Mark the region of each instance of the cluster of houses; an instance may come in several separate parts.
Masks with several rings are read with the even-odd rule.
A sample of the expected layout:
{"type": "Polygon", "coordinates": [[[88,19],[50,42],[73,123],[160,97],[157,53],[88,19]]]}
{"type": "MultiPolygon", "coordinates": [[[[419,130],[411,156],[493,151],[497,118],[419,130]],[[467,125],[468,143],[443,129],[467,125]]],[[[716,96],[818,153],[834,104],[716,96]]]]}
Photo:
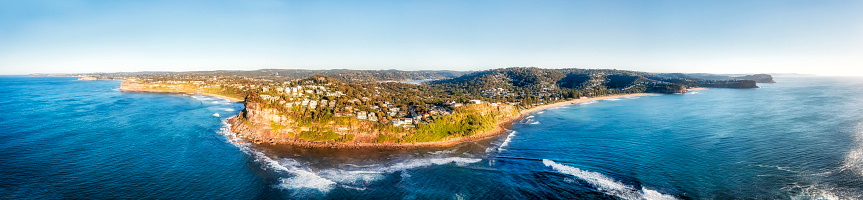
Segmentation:
{"type": "MultiPolygon", "coordinates": [[[[345,94],[341,91],[331,91],[327,86],[313,85],[293,85],[297,83],[286,82],[281,86],[270,84],[259,85],[231,84],[221,81],[217,83],[209,83],[202,81],[165,81],[165,83],[174,84],[191,83],[201,88],[214,86],[219,87],[230,87],[244,90],[257,89],[265,94],[259,94],[260,99],[266,101],[279,104],[289,108],[296,107],[304,107],[310,109],[316,109],[320,107],[328,107],[333,110],[336,106],[336,102],[325,99],[319,99],[325,96],[339,98],[345,94]]],[[[354,117],[360,120],[365,120],[375,122],[391,123],[394,127],[414,127],[425,119],[430,119],[431,116],[452,114],[452,108],[463,106],[463,103],[450,101],[447,106],[426,105],[429,109],[424,113],[417,113],[412,109],[407,109],[401,108],[390,102],[378,102],[371,106],[365,107],[361,109],[350,106],[346,106],[334,113],[334,117],[354,117]],[[386,116],[378,116],[379,113],[386,116]]],[[[489,90],[489,94],[500,95],[512,95],[502,88],[496,88],[492,90],[489,90]]],[[[346,100],[355,104],[359,104],[373,100],[368,97],[362,97],[353,99],[346,100]]],[[[469,104],[479,104],[484,102],[478,100],[470,100],[469,104]]]]}
{"type": "Polygon", "coordinates": [[[501,88],[491,88],[486,90],[485,90],[480,94],[483,96],[491,98],[491,97],[500,96],[510,96],[515,94],[509,92],[508,90],[501,88]]]}

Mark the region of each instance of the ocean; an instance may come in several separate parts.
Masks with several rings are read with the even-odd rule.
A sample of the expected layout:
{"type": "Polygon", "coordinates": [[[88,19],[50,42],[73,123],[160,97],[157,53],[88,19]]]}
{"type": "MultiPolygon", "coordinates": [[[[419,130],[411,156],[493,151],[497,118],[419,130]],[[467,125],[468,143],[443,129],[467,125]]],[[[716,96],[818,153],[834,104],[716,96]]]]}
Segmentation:
{"type": "Polygon", "coordinates": [[[78,81],[74,78],[10,76],[0,77],[0,199],[401,199],[863,199],[863,79],[827,77],[777,77],[774,84],[759,84],[759,89],[705,89],[678,95],[654,95],[608,99],[538,111],[511,126],[509,133],[485,140],[460,144],[452,147],[399,150],[357,149],[336,150],[292,147],[281,145],[251,145],[233,137],[224,121],[242,110],[243,105],[214,97],[191,94],[126,93],[117,91],[120,81],[78,81]]]}

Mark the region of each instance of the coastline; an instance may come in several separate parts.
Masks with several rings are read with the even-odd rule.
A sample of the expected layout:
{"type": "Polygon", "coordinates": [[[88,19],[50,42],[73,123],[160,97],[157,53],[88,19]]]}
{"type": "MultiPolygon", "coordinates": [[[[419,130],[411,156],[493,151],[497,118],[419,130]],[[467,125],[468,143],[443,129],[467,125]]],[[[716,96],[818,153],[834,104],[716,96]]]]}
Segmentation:
{"type": "Polygon", "coordinates": [[[208,96],[211,96],[228,100],[233,102],[240,103],[244,102],[246,100],[233,97],[215,94],[205,93],[197,90],[193,91],[172,91],[160,90],[145,88],[141,87],[138,83],[125,81],[121,83],[120,87],[118,90],[122,92],[134,92],[157,93],[161,93],[184,94],[191,93],[208,96]]]}
{"type": "Polygon", "coordinates": [[[590,101],[607,99],[625,97],[643,96],[647,95],[651,95],[653,93],[635,93],[633,94],[622,94],[605,96],[580,99],[576,99],[567,101],[544,105],[539,106],[527,109],[520,112],[520,115],[525,115],[534,112],[560,106],[577,104],[586,102],[590,101]]]}
{"type": "Polygon", "coordinates": [[[467,142],[477,141],[490,138],[508,132],[507,128],[512,126],[513,123],[534,112],[561,106],[577,104],[591,101],[615,98],[651,95],[653,93],[637,93],[633,94],[625,94],[577,99],[534,107],[520,111],[518,115],[507,118],[496,124],[496,129],[475,135],[452,138],[446,140],[430,142],[402,143],[350,143],[328,142],[320,142],[278,138],[279,139],[267,138],[249,138],[245,136],[244,132],[255,131],[236,120],[236,116],[229,118],[228,122],[231,126],[231,131],[237,134],[238,137],[248,140],[253,143],[261,143],[280,144],[298,146],[310,148],[336,148],[340,149],[375,148],[393,149],[406,148],[435,147],[445,147],[467,142]]]}
{"type": "Polygon", "coordinates": [[[215,97],[225,99],[231,101],[231,102],[240,103],[246,101],[238,98],[231,97],[215,94],[206,93],[200,92],[195,92],[195,94],[197,94],[202,95],[215,97]]]}

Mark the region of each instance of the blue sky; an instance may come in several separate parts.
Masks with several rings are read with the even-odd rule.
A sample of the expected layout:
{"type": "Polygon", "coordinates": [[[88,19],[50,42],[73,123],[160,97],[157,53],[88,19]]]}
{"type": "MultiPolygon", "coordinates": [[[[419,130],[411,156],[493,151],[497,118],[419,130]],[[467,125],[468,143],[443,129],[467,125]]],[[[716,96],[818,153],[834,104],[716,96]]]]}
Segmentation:
{"type": "Polygon", "coordinates": [[[422,70],[427,69],[474,70],[518,66],[531,66],[549,68],[611,68],[655,72],[764,73],[804,73],[826,75],[863,75],[863,1],[598,1],[253,1],[77,1],[73,0],[39,1],[0,0],[0,74],[139,71],[161,70],[178,71],[229,69],[294,68],[329,69],[333,68],[422,70]]]}

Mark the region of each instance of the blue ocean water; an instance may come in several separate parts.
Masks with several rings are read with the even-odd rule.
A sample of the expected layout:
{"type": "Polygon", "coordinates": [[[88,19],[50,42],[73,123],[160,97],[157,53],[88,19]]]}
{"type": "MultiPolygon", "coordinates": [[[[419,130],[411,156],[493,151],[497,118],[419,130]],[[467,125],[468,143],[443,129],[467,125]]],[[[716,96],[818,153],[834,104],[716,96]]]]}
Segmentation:
{"type": "Polygon", "coordinates": [[[119,81],[78,81],[73,78],[43,78],[16,76],[0,76],[0,184],[0,197],[7,199],[113,198],[304,199],[728,199],[863,199],[863,88],[863,79],[812,77],[778,78],[776,84],[760,84],[760,89],[706,89],[679,95],[655,95],[604,100],[555,108],[535,113],[512,126],[510,133],[486,140],[442,148],[399,150],[352,149],[342,150],[300,148],[281,145],[252,145],[236,142],[223,121],[242,110],[242,104],[200,95],[129,93],[118,92],[119,81]]]}

